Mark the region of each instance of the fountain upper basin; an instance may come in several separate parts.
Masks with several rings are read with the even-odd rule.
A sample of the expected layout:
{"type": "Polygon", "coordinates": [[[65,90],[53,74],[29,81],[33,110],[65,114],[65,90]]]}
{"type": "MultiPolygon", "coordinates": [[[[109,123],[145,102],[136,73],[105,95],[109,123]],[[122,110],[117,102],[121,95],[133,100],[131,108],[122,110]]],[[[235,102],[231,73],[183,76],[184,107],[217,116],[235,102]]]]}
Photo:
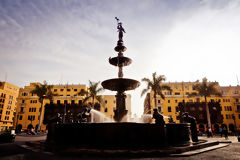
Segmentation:
{"type": "Polygon", "coordinates": [[[122,56],[123,57],[117,57],[109,58],[109,63],[115,66],[127,66],[131,64],[132,60],[130,58],[122,56]]]}
{"type": "Polygon", "coordinates": [[[140,86],[140,82],[137,81],[132,79],[120,78],[117,78],[113,79],[109,79],[102,82],[102,84],[103,88],[108,89],[112,91],[123,91],[123,92],[127,90],[132,90],[140,86]]]}

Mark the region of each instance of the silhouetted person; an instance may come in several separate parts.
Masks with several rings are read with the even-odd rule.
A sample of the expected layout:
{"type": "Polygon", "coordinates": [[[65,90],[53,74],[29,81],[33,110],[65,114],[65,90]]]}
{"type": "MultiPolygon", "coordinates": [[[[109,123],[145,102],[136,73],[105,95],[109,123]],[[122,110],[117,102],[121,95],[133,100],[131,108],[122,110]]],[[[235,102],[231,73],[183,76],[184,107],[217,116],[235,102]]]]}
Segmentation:
{"type": "Polygon", "coordinates": [[[170,123],[175,123],[172,117],[171,116],[168,118],[169,122],[170,123]]]}
{"type": "Polygon", "coordinates": [[[223,126],[223,130],[222,131],[225,137],[225,139],[228,139],[228,132],[226,126],[223,126]]]}
{"type": "Polygon", "coordinates": [[[91,108],[87,107],[85,107],[82,112],[78,114],[78,118],[81,124],[83,122],[88,122],[88,117],[89,119],[90,115],[91,108]]]}
{"type": "Polygon", "coordinates": [[[159,110],[155,108],[154,111],[153,115],[153,119],[155,119],[155,123],[160,125],[163,126],[165,125],[165,122],[163,116],[157,111],[159,110]]]}
{"type": "Polygon", "coordinates": [[[222,133],[223,135],[222,131],[223,131],[221,127],[219,128],[219,132],[222,138],[222,133]]]}
{"type": "Polygon", "coordinates": [[[197,128],[196,124],[197,124],[196,120],[193,116],[189,116],[188,112],[185,112],[183,115],[183,121],[187,123],[190,123],[190,127],[192,140],[194,142],[198,142],[198,137],[197,128]]]}

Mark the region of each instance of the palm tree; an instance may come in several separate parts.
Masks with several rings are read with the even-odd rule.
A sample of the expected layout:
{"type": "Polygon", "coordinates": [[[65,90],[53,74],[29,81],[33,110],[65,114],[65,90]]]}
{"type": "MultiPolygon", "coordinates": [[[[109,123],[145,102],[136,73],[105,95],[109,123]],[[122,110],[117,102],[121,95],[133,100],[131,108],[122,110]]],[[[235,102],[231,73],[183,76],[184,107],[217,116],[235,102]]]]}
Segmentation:
{"type": "Polygon", "coordinates": [[[43,84],[35,84],[35,88],[31,91],[32,94],[36,94],[38,97],[39,101],[41,104],[40,115],[38,127],[37,132],[39,132],[41,128],[42,117],[43,111],[43,103],[44,99],[49,99],[51,103],[53,99],[53,95],[54,96],[51,90],[53,87],[53,85],[48,85],[46,81],[44,81],[43,84]]]}
{"type": "Polygon", "coordinates": [[[104,89],[101,87],[99,87],[100,82],[93,82],[89,81],[89,87],[88,91],[87,91],[82,90],[78,93],[83,95],[84,94],[87,96],[84,99],[83,103],[84,103],[91,98],[92,98],[92,107],[94,107],[94,102],[95,98],[100,104],[102,101],[102,100],[101,96],[98,96],[98,93],[102,92],[104,89]]]}
{"type": "Polygon", "coordinates": [[[197,80],[197,84],[193,85],[193,88],[199,92],[195,93],[194,93],[189,96],[191,96],[195,95],[195,96],[199,95],[198,96],[204,97],[206,110],[207,116],[208,128],[211,128],[211,122],[209,109],[207,101],[207,97],[211,97],[209,96],[214,95],[221,96],[221,93],[217,90],[216,86],[217,88],[218,83],[216,82],[207,82],[207,78],[205,76],[202,80],[202,81],[200,84],[197,80]]]}
{"type": "Polygon", "coordinates": [[[150,90],[152,90],[154,94],[154,98],[155,108],[157,107],[157,101],[156,96],[159,95],[160,95],[162,99],[165,99],[165,97],[163,93],[161,92],[164,90],[172,91],[170,87],[167,85],[162,84],[162,82],[166,80],[165,76],[163,75],[161,75],[157,76],[156,73],[155,71],[152,75],[152,80],[151,80],[148,78],[144,78],[141,80],[147,84],[147,88],[143,89],[141,95],[142,96],[150,90]]]}

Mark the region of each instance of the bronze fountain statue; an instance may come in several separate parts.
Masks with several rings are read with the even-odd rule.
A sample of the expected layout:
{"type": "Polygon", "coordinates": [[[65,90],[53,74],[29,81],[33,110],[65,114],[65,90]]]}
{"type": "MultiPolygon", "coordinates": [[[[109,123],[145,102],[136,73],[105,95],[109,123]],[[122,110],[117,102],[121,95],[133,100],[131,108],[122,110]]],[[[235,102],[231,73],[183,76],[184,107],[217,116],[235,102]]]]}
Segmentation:
{"type": "Polygon", "coordinates": [[[122,28],[122,24],[116,16],[115,18],[117,21],[117,28],[119,33],[118,35],[119,41],[118,39],[117,45],[114,50],[119,53],[117,57],[109,58],[109,64],[119,67],[118,78],[106,80],[102,82],[103,89],[104,88],[113,91],[117,91],[116,98],[116,108],[114,111],[114,118],[117,122],[121,121],[123,117],[127,114],[128,111],[126,109],[125,100],[126,96],[124,92],[128,90],[132,90],[140,86],[140,82],[137,81],[132,79],[123,78],[123,73],[122,68],[131,64],[132,60],[130,58],[126,57],[123,56],[123,52],[127,50],[128,49],[124,46],[123,39],[123,33],[126,33],[123,27],[122,28]]]}

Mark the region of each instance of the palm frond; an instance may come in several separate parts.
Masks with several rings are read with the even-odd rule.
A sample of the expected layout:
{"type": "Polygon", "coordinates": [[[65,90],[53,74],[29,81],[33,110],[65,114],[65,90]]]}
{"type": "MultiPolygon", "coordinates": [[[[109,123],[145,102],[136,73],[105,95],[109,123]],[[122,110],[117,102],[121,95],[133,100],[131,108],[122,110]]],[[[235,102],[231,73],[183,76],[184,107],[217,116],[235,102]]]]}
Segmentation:
{"type": "Polygon", "coordinates": [[[145,89],[143,89],[141,93],[141,97],[150,90],[147,88],[145,89]]]}

